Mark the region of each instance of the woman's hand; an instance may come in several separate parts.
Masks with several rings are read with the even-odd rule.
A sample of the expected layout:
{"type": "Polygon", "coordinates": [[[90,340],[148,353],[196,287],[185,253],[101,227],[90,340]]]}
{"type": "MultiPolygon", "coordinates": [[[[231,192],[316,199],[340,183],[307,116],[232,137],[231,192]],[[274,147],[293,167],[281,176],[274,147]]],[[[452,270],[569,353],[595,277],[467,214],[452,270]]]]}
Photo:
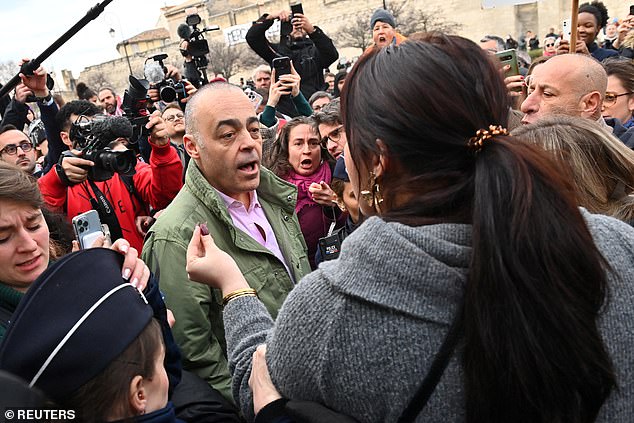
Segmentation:
{"type": "Polygon", "coordinates": [[[122,277],[127,280],[140,291],[143,291],[147,285],[150,275],[150,271],[148,267],[138,256],[137,250],[129,245],[128,241],[122,238],[115,241],[109,249],[122,253],[125,256],[122,268],[122,277]]]}
{"type": "Polygon", "coordinates": [[[267,101],[267,105],[276,108],[279,102],[282,95],[290,94],[290,90],[287,87],[282,80],[275,81],[276,75],[275,77],[276,72],[273,67],[271,74],[271,78],[272,82],[269,89],[269,97],[267,101]]]}
{"type": "Polygon", "coordinates": [[[218,248],[209,233],[205,224],[195,226],[187,251],[186,270],[190,280],[208,285],[222,290],[223,296],[238,289],[250,288],[237,265],[231,256],[218,248]]]}
{"type": "MultiPolygon", "coordinates": [[[[506,86],[509,95],[515,97],[523,95],[524,80],[524,76],[520,75],[513,75],[504,78],[504,82],[506,86]]],[[[502,75],[509,70],[510,70],[511,66],[506,64],[502,69],[502,75]]]]}
{"type": "Polygon", "coordinates": [[[253,394],[254,413],[257,415],[260,410],[266,405],[282,397],[273,384],[268,369],[265,358],[266,352],[266,345],[261,343],[253,353],[251,374],[248,382],[253,394]]]}
{"type": "Polygon", "coordinates": [[[313,201],[321,205],[326,206],[333,206],[336,201],[336,196],[334,192],[324,180],[319,183],[312,183],[309,187],[309,192],[311,193],[313,201]]]}
{"type": "MultiPolygon", "coordinates": [[[[576,42],[576,46],[575,53],[590,55],[586,43],[583,41],[578,39],[576,42]]],[[[570,42],[566,40],[561,40],[559,45],[557,48],[557,54],[565,54],[570,53],[570,42]]]]}

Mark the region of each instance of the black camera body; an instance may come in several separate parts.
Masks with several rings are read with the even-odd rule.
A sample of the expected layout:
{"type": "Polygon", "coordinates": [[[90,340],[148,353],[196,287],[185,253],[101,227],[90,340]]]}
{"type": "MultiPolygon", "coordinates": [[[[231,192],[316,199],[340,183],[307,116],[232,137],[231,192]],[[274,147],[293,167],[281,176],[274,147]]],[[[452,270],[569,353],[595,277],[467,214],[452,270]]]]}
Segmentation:
{"type": "Polygon", "coordinates": [[[172,78],[166,78],[167,70],[163,61],[169,56],[164,53],[160,53],[150,57],[146,61],[145,73],[147,78],[159,92],[159,96],[162,101],[168,103],[178,101],[180,105],[184,104],[179,101],[187,97],[187,93],[184,81],[176,81],[172,78]],[[151,67],[146,62],[151,59],[157,63],[151,67]]]}
{"type": "Polygon", "coordinates": [[[206,68],[209,63],[207,56],[210,52],[208,43],[204,36],[204,32],[219,30],[220,26],[214,25],[200,29],[198,27],[202,22],[201,16],[196,13],[189,13],[186,18],[186,22],[178,27],[177,32],[180,38],[187,41],[187,48],[179,50],[184,57],[191,56],[198,71],[201,75],[203,84],[208,83],[206,72],[206,68]]]}
{"type": "Polygon", "coordinates": [[[203,34],[206,29],[199,30],[197,26],[202,22],[201,16],[197,14],[191,14],[186,17],[186,24],[192,28],[192,31],[188,38],[188,47],[186,51],[187,55],[190,55],[196,57],[204,56],[210,52],[208,43],[203,34]]]}
{"type": "Polygon", "coordinates": [[[166,78],[156,85],[156,87],[159,91],[159,95],[162,101],[169,103],[173,102],[178,100],[179,101],[187,97],[187,93],[185,88],[185,84],[181,81],[177,82],[170,78],[166,78]]]}
{"type": "MultiPolygon", "coordinates": [[[[88,179],[94,181],[106,181],[113,177],[114,173],[125,175],[134,175],[137,161],[136,155],[133,150],[119,151],[112,151],[110,144],[120,138],[130,138],[133,133],[132,125],[126,117],[104,116],[100,115],[91,120],[85,116],[81,116],[72,124],[69,136],[74,141],[76,149],[82,152],[81,158],[95,162],[93,166],[88,168],[88,179]]],[[[62,156],[74,156],[70,151],[65,151],[62,156]]]]}

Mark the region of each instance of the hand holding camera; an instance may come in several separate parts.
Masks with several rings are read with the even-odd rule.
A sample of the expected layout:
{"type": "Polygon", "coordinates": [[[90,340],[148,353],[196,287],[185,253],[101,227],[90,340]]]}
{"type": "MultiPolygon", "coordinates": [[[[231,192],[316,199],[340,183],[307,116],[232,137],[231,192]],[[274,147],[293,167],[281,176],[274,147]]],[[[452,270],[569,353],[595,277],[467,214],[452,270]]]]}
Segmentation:
{"type": "Polygon", "coordinates": [[[94,162],[81,158],[82,152],[74,149],[70,151],[71,155],[62,156],[61,166],[68,180],[73,184],[77,184],[86,180],[88,176],[88,168],[94,166],[94,162]]]}
{"type": "Polygon", "coordinates": [[[155,111],[150,117],[149,121],[146,125],[146,128],[151,131],[150,136],[150,142],[155,145],[160,147],[165,145],[169,143],[169,139],[165,123],[161,116],[160,111],[155,111]]]}

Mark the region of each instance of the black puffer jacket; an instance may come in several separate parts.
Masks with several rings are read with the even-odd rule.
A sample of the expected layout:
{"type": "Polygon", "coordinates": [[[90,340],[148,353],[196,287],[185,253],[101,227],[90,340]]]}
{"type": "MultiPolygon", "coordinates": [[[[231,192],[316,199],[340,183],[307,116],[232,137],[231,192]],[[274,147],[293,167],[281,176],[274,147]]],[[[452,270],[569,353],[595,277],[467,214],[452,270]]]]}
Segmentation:
{"type": "Polygon", "coordinates": [[[273,25],[274,21],[267,18],[267,13],[254,22],[246,35],[246,40],[251,49],[270,64],[274,58],[285,56],[289,57],[301,78],[301,91],[305,98],[309,98],[316,91],[323,90],[326,86],[322,71],[336,61],[339,55],[331,39],[319,28],[315,25],[315,31],[307,38],[296,41],[284,40],[278,44],[272,44],[266,39],[265,32],[273,25]]]}

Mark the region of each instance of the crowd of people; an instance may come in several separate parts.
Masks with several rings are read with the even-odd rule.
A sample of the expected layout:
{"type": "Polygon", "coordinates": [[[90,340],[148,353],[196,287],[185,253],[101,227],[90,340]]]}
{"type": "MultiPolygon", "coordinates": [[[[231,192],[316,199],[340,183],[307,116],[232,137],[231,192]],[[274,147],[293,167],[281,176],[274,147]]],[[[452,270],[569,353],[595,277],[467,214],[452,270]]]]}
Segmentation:
{"type": "Polygon", "coordinates": [[[495,54],[513,47],[499,36],[486,35],[478,42],[437,32],[400,35],[395,17],[384,8],[374,11],[367,26],[374,42],[350,68],[328,72],[339,56],[333,41],[304,14],[282,11],[261,15],[246,33],[247,44],[264,60],[244,87],[216,78],[206,84],[186,80],[177,67],[165,66],[163,74],[183,83],[185,94],[167,103],[153,84],[135,104],[137,115],[131,116],[130,103],[110,87],[77,86],[78,100],[64,102],[51,91],[44,68],[24,76],[2,111],[0,141],[0,404],[71,410],[77,421],[190,422],[379,422],[442,421],[491,422],[630,422],[634,417],[634,335],[634,60],[634,16],[611,20],[602,2],[580,5],[576,47],[552,29],[541,46],[531,31],[524,40],[532,55],[521,55],[516,75],[495,54]],[[76,218],[95,210],[102,225],[91,245],[80,244],[76,218]],[[279,19],[284,29],[279,43],[271,43],[264,34],[279,19]]]}

